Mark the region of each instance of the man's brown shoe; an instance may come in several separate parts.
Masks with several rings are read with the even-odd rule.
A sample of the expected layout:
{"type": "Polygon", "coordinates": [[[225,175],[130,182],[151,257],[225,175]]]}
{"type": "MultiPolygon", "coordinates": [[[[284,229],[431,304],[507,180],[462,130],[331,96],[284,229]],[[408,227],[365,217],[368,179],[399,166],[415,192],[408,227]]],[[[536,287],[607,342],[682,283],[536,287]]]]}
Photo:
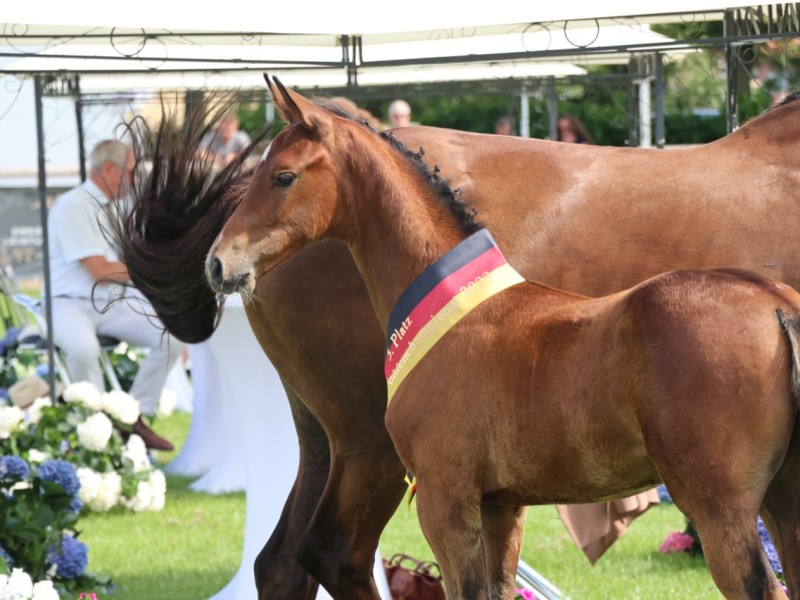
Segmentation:
{"type": "Polygon", "coordinates": [[[174,447],[171,443],[157,434],[144,423],[140,417],[134,424],[131,432],[138,435],[143,439],[146,448],[165,451],[173,451],[174,447]]]}

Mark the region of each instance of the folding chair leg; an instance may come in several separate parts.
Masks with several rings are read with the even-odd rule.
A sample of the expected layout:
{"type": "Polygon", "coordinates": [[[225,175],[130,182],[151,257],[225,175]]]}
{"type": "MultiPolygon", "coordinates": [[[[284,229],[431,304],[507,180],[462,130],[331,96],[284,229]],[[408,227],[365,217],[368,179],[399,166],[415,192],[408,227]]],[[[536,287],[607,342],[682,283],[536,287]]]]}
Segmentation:
{"type": "Polygon", "coordinates": [[[112,390],[116,390],[123,391],[122,387],[111,362],[109,354],[110,350],[102,347],[100,354],[100,358],[99,358],[102,369],[109,384],[112,390]]]}

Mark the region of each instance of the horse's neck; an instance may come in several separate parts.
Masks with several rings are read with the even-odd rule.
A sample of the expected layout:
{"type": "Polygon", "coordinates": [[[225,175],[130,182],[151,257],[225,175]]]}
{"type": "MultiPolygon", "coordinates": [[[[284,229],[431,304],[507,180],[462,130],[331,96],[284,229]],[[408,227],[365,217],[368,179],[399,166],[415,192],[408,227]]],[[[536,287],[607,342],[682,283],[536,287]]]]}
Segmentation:
{"type": "Polygon", "coordinates": [[[401,163],[406,159],[392,151],[392,161],[361,163],[360,170],[350,181],[369,182],[353,194],[354,203],[350,210],[350,222],[354,225],[345,238],[364,280],[379,320],[384,326],[388,323],[389,315],[397,299],[417,276],[466,237],[460,230],[455,219],[426,183],[421,181],[412,166],[401,163]],[[387,169],[384,165],[388,162],[397,168],[387,169]]]}

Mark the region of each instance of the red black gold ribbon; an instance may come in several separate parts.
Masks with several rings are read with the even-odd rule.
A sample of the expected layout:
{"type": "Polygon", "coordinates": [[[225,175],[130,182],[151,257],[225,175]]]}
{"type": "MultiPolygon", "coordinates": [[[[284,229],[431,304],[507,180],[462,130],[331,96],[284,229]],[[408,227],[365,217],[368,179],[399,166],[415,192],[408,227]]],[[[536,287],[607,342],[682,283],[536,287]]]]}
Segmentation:
{"type": "MultiPolygon", "coordinates": [[[[503,290],[525,280],[507,262],[487,230],[480,230],[466,239],[418,276],[399,298],[390,315],[388,328],[385,361],[385,374],[388,385],[388,401],[390,401],[400,385],[429,350],[462,318],[482,302],[503,290]]],[[[410,488],[409,506],[416,491],[416,481],[410,470],[405,478],[410,488]]]]}

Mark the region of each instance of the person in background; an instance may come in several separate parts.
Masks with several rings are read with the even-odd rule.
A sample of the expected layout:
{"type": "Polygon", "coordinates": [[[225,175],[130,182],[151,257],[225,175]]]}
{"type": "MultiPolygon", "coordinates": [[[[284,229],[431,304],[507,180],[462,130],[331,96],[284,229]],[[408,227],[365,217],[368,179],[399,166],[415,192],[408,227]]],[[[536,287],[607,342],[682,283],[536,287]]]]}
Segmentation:
{"type": "MultiPolygon", "coordinates": [[[[129,285],[129,273],[104,233],[110,231],[110,221],[115,215],[112,204],[124,198],[131,184],[136,162],[131,147],[117,140],[105,140],[97,144],[90,153],[89,177],[85,182],[58,197],[50,210],[47,223],[49,236],[53,333],[53,343],[64,352],[67,370],[73,382],[88,381],[101,391],[105,389],[103,374],[99,363],[100,347],[97,335],[109,336],[149,350],[138,371],[129,393],[139,401],[142,415],[154,415],[168,373],[181,353],[182,344],[164,333],[161,327],[152,322],[154,311],[145,298],[129,285]]],[[[173,451],[172,444],[155,433],[140,419],[133,425],[133,432],[140,436],[148,448],[173,451]]]]}
{"type": "Polygon", "coordinates": [[[499,117],[495,123],[494,133],[498,135],[514,135],[513,122],[511,118],[507,117],[499,117]]]}
{"type": "Polygon", "coordinates": [[[399,128],[411,125],[411,107],[405,100],[397,99],[390,103],[388,110],[388,119],[391,128],[399,128]]]}
{"type": "Polygon", "coordinates": [[[592,140],[585,128],[578,118],[569,114],[561,114],[557,120],[557,141],[572,143],[587,144],[593,144],[592,140]]]}
{"type": "Polygon", "coordinates": [[[232,161],[236,155],[243,151],[250,144],[251,140],[247,133],[239,130],[240,121],[235,114],[228,114],[221,118],[216,129],[208,132],[202,139],[200,143],[201,156],[213,162],[213,166],[218,169],[224,167],[232,161]]]}

